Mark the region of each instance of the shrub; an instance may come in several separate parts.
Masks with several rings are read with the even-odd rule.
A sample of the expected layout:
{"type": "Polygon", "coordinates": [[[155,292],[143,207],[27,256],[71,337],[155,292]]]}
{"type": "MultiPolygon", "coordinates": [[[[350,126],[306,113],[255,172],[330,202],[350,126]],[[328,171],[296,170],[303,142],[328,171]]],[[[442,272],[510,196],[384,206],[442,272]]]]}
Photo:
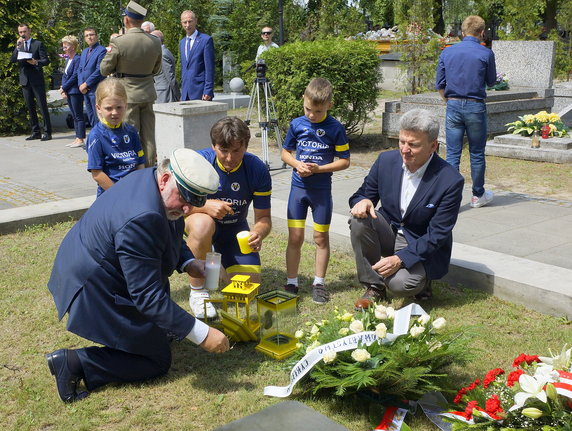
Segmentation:
{"type": "Polygon", "coordinates": [[[303,108],[301,98],[305,88],[312,78],[317,77],[327,78],[332,84],[334,89],[334,106],[330,113],[344,125],[348,134],[353,134],[361,131],[369,112],[376,107],[377,88],[381,78],[377,51],[371,42],[360,40],[329,39],[315,42],[298,42],[286,45],[280,48],[267,51],[263,56],[268,66],[267,76],[271,83],[281,128],[286,128],[291,120],[303,114],[303,108]]]}

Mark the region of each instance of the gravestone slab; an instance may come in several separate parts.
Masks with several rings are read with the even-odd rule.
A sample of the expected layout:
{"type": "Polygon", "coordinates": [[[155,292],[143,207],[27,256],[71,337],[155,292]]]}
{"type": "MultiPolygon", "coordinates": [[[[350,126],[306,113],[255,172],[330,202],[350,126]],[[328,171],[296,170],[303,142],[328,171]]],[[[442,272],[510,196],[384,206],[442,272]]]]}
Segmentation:
{"type": "Polygon", "coordinates": [[[495,55],[496,69],[498,73],[506,73],[510,87],[551,88],[553,83],[553,71],[555,59],[555,41],[503,41],[495,40],[492,44],[492,49],[495,55]]]}
{"type": "Polygon", "coordinates": [[[260,431],[277,430],[314,431],[349,431],[348,429],[340,425],[321,414],[301,403],[296,401],[285,401],[263,409],[256,413],[230,423],[212,431],[260,431]]]}

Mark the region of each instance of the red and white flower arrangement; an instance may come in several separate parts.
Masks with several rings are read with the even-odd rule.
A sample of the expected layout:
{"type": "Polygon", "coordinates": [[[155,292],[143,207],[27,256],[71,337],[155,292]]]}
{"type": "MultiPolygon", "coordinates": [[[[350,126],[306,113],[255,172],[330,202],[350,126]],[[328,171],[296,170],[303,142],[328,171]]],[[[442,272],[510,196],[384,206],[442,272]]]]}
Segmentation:
{"type": "Polygon", "coordinates": [[[572,348],[566,349],[566,344],[559,354],[547,357],[521,354],[513,360],[512,371],[508,372],[500,368],[495,368],[488,371],[482,380],[477,379],[467,386],[460,389],[453,400],[454,409],[443,415],[453,423],[453,430],[465,430],[472,429],[492,430],[497,429],[508,430],[515,429],[519,430],[554,431],[572,430],[572,348]]]}

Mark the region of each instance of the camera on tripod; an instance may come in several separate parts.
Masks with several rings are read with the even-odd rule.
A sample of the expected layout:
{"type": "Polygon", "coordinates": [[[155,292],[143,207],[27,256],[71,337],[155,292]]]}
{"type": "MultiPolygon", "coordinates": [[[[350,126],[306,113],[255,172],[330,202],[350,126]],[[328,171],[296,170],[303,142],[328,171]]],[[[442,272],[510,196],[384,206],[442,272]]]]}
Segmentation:
{"type": "Polygon", "coordinates": [[[259,79],[265,79],[266,77],[267,66],[264,59],[257,59],[255,65],[256,77],[259,79]]]}

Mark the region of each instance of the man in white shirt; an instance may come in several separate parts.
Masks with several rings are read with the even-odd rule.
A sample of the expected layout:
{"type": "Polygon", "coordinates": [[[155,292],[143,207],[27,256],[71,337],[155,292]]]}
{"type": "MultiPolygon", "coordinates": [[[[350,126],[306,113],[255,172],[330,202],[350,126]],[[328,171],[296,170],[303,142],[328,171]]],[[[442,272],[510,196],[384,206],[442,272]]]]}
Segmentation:
{"type": "Polygon", "coordinates": [[[437,155],[439,122],[429,111],[417,109],[408,112],[402,116],[400,121],[399,150],[389,151],[380,154],[360,188],[349,199],[352,216],[350,220],[351,240],[355,255],[358,279],[365,289],[365,293],[356,303],[356,308],[368,308],[375,301],[385,298],[386,294],[402,297],[424,294],[424,299],[430,296],[430,281],[444,276],[448,271],[452,245],[452,230],[456,222],[461,202],[464,180],[458,171],[437,155]],[[378,202],[382,206],[376,210],[378,202]]]}
{"type": "Polygon", "coordinates": [[[261,37],[263,42],[258,48],[256,56],[256,60],[260,59],[261,54],[269,49],[273,48],[277,48],[280,46],[275,43],[272,40],[273,29],[267,26],[262,28],[261,33],[261,37]]]}

